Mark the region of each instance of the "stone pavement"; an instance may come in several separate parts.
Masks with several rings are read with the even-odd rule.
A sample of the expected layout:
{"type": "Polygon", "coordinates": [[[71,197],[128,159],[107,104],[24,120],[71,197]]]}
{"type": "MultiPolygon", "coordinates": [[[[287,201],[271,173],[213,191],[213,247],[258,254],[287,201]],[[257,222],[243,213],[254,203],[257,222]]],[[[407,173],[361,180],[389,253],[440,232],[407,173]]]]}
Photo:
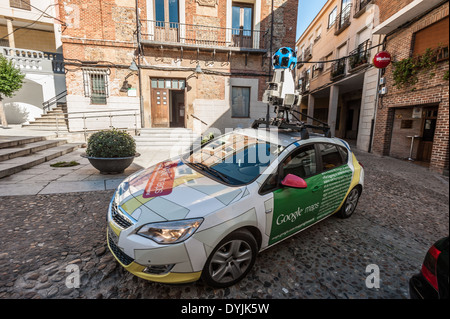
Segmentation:
{"type": "MultiPolygon", "coordinates": [[[[98,191],[115,189],[126,177],[135,172],[169,158],[171,152],[162,150],[156,152],[152,148],[141,147],[136,150],[142,155],[135,158],[134,163],[121,174],[102,174],[89,163],[89,160],[80,156],[85,152],[85,147],[70,153],[12,175],[0,179],[0,196],[28,195],[64,193],[98,191]],[[62,161],[70,162],[75,161],[81,165],[71,167],[51,167],[50,165],[62,161]]],[[[54,132],[19,129],[17,126],[11,126],[11,129],[0,129],[0,135],[19,136],[37,136],[54,137],[54,132]]],[[[77,141],[83,142],[82,135],[76,137],[77,141]]]]}
{"type": "Polygon", "coordinates": [[[419,271],[427,250],[436,240],[449,235],[449,178],[431,173],[426,169],[411,163],[356,151],[357,158],[365,167],[365,187],[355,214],[346,220],[331,217],[259,254],[254,267],[246,278],[234,286],[224,289],[212,289],[201,282],[179,285],[168,285],[149,282],[131,275],[116,262],[106,246],[106,212],[114,190],[106,190],[72,193],[19,196],[5,196],[0,198],[0,239],[2,246],[0,253],[0,299],[15,298],[19,299],[52,298],[62,299],[75,298],[181,299],[185,298],[244,299],[254,298],[263,299],[404,299],[409,297],[408,281],[411,276],[419,271]],[[368,265],[376,265],[380,271],[380,288],[366,287],[368,265]],[[70,286],[69,278],[73,269],[80,271],[80,287],[70,286]]]}
{"type": "Polygon", "coordinates": [[[137,151],[142,155],[135,159],[131,166],[126,169],[123,174],[102,174],[89,163],[88,159],[81,157],[86,149],[79,149],[71,153],[62,156],[7,177],[0,179],[0,196],[50,194],[61,193],[84,192],[115,189],[127,176],[143,168],[150,166],[168,158],[168,152],[161,152],[147,151],[143,149],[137,151]],[[80,165],[70,167],[51,167],[50,165],[61,161],[77,161],[80,165]]]}

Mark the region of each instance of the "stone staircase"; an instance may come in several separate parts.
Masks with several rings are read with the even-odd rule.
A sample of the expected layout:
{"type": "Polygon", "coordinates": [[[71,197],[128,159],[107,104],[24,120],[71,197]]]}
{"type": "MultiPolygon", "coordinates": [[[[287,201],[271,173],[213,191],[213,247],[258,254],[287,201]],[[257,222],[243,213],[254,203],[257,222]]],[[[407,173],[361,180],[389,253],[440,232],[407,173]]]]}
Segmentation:
{"type": "Polygon", "coordinates": [[[192,130],[184,128],[144,128],[140,130],[140,135],[135,137],[137,149],[142,148],[166,151],[171,151],[175,153],[184,152],[188,150],[193,143],[200,145],[200,136],[195,134],[192,130]]]}
{"type": "Polygon", "coordinates": [[[31,121],[27,124],[22,125],[23,128],[30,129],[35,129],[43,131],[51,131],[65,133],[63,132],[68,132],[68,128],[67,121],[64,117],[64,114],[66,109],[65,105],[59,105],[50,111],[49,111],[33,121],[31,121]]]}
{"type": "Polygon", "coordinates": [[[69,143],[65,140],[59,139],[53,139],[54,137],[14,136],[0,136],[0,179],[7,176],[17,173],[23,170],[48,161],[74,151],[83,145],[83,143],[69,143]]]}

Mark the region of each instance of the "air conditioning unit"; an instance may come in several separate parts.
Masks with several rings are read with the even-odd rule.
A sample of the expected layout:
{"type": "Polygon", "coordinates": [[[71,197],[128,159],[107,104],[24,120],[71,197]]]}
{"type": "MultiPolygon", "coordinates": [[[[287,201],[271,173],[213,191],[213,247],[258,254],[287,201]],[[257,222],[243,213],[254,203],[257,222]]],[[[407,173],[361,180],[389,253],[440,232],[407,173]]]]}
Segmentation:
{"type": "Polygon", "coordinates": [[[316,63],[315,65],[315,69],[318,70],[322,70],[323,68],[324,63],[316,63]]]}

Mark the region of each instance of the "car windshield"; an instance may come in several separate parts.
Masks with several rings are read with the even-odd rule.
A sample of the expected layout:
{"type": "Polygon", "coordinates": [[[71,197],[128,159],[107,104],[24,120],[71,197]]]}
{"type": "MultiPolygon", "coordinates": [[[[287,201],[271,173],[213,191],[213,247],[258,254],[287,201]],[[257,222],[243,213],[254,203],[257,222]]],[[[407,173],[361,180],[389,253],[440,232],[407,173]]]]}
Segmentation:
{"type": "Polygon", "coordinates": [[[256,138],[236,133],[231,133],[222,136],[204,145],[190,154],[184,159],[187,163],[196,168],[203,171],[229,185],[242,185],[247,184],[254,180],[263,173],[266,168],[274,161],[283,150],[283,146],[278,145],[256,138]]]}

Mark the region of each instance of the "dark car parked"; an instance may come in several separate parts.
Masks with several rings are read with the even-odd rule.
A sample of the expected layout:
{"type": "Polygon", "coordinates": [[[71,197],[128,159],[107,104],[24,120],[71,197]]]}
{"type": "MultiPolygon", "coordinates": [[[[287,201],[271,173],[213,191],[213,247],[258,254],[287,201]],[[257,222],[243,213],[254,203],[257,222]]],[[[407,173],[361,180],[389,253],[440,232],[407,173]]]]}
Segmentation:
{"type": "Polygon", "coordinates": [[[428,251],[426,255],[420,272],[412,277],[409,282],[410,296],[413,299],[449,299],[449,236],[436,242],[428,251]]]}

